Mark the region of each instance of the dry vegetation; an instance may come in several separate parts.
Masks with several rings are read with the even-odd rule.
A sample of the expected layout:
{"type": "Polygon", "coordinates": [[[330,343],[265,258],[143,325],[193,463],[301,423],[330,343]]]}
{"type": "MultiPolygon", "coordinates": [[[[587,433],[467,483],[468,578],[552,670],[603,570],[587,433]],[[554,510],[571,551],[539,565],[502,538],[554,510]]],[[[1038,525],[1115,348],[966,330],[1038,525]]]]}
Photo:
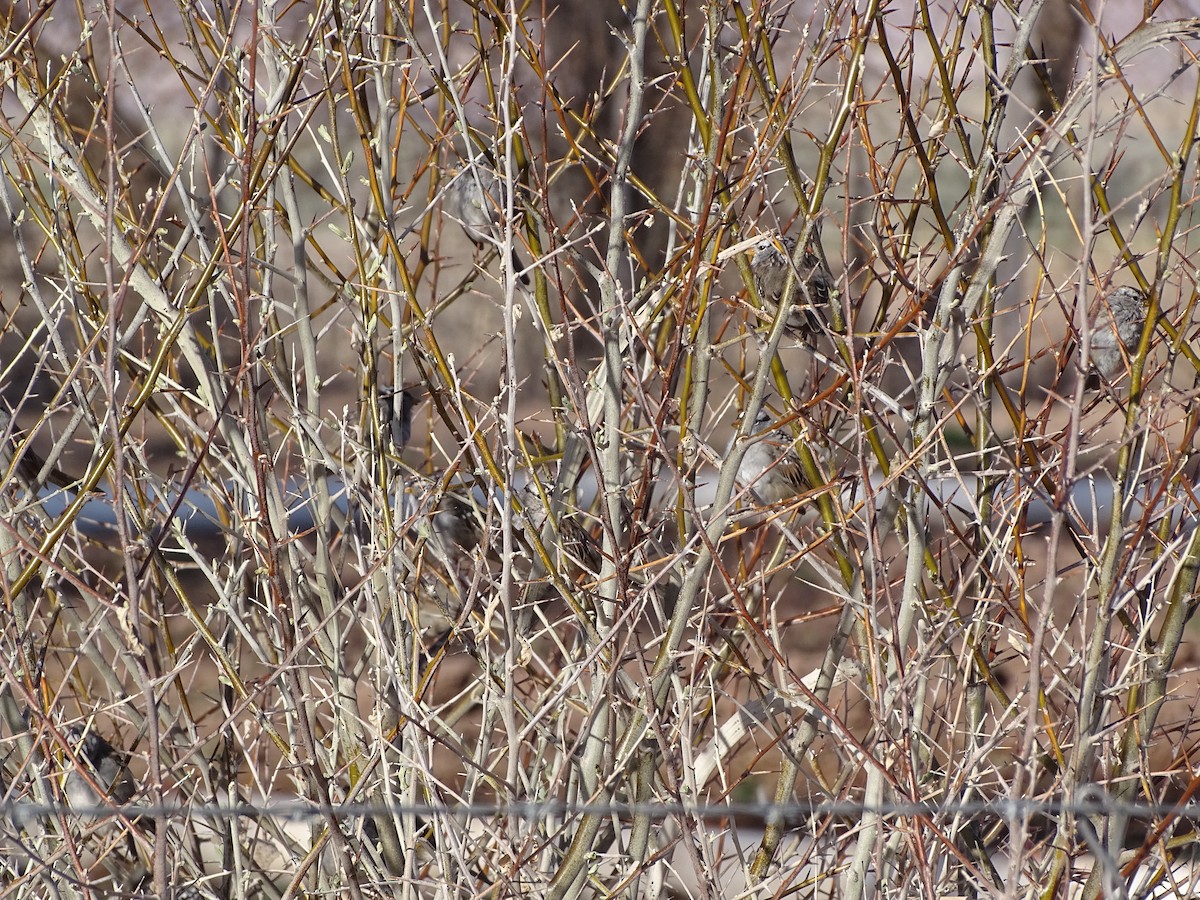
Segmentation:
{"type": "Polygon", "coordinates": [[[0,896],[357,897],[1094,897],[1191,895],[1192,821],[1171,808],[1192,793],[1196,700],[1186,636],[1198,571],[1194,223],[1200,25],[1174,6],[1066,2],[572,2],[504,8],[486,3],[105,4],[5,3],[0,200],[5,213],[0,384],[14,423],[3,432],[0,896]],[[748,262],[763,232],[802,234],[816,221],[838,290],[815,336],[798,338],[754,289],[748,262]],[[85,766],[67,729],[84,723],[127,753],[137,788],[128,807],[64,807],[64,776],[85,766]],[[794,438],[806,489],[768,507],[734,479],[762,407],[794,438]],[[1148,291],[1151,317],[1110,380],[1082,366],[1117,284],[1148,291]],[[493,191],[498,228],[474,227],[451,187],[456,176],[493,191]],[[400,387],[414,403],[409,434],[378,401],[400,387]],[[34,453],[82,480],[60,490],[34,453]]]}

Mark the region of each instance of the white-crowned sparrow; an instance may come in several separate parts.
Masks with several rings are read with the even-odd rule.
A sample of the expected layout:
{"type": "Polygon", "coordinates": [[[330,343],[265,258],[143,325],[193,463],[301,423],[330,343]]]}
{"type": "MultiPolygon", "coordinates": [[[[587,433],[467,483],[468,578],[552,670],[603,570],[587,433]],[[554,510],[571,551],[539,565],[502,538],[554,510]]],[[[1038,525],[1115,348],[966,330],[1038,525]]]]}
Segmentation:
{"type": "MultiPolygon", "coordinates": [[[[483,165],[473,165],[461,171],[453,171],[443,199],[443,210],[460,224],[469,238],[478,246],[496,246],[503,238],[502,218],[505,208],[502,186],[495,173],[483,165]]],[[[529,279],[514,246],[510,262],[513,273],[517,273],[522,284],[529,284],[529,279]]]]}
{"type": "Polygon", "coordinates": [[[1128,356],[1136,351],[1145,324],[1148,302],[1147,296],[1140,290],[1127,286],[1122,286],[1110,292],[1101,303],[1101,307],[1093,322],[1090,338],[1090,351],[1091,363],[1100,374],[1109,379],[1119,376],[1124,370],[1128,356]]]}
{"type": "Polygon", "coordinates": [[[90,809],[101,806],[105,802],[92,783],[102,790],[106,798],[119,805],[129,803],[136,791],[136,786],[128,766],[126,755],[118,751],[104,738],[93,730],[77,725],[67,730],[65,736],[79,762],[80,767],[72,766],[64,781],[63,790],[69,805],[76,809],[90,809]],[[78,768],[83,767],[86,775],[78,768]]]}
{"type": "Polygon", "coordinates": [[[739,487],[750,490],[760,503],[768,505],[792,499],[807,490],[808,486],[800,460],[794,449],[794,439],[788,431],[783,429],[771,429],[772,417],[764,407],[757,415],[749,438],[752,442],[746,451],[738,468],[736,480],[739,487]]]}
{"type": "MultiPolygon", "coordinates": [[[[836,289],[833,277],[816,247],[819,235],[815,225],[795,273],[795,281],[786,323],[790,329],[805,333],[819,330],[821,319],[820,308],[827,307],[836,289]]],[[[750,265],[759,297],[767,307],[773,311],[782,298],[797,245],[796,237],[766,234],[757,242],[750,265]]]]}

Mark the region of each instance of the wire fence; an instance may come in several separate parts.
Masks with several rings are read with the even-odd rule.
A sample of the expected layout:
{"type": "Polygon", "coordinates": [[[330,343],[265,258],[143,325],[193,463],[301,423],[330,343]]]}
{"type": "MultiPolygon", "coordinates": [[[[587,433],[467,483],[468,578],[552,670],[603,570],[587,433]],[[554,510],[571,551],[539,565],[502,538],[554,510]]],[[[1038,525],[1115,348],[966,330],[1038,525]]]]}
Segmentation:
{"type": "Polygon", "coordinates": [[[1009,799],[990,801],[957,800],[942,803],[890,802],[875,804],[847,801],[768,803],[741,802],[697,804],[660,802],[624,803],[513,802],[451,805],[357,802],[322,804],[303,801],[275,801],[267,803],[197,804],[95,804],[91,806],[8,801],[0,806],[0,815],[16,824],[48,816],[108,817],[163,819],[199,819],[220,820],[269,818],[293,821],[361,818],[371,816],[416,816],[425,819],[478,819],[509,818],[536,822],[550,817],[595,816],[625,820],[645,817],[656,822],[671,816],[702,820],[753,822],[783,821],[795,824],[816,818],[864,816],[942,818],[962,815],[1011,820],[1041,816],[1103,817],[1118,814],[1143,822],[1158,819],[1191,819],[1200,817],[1200,802],[1169,803],[1127,802],[1107,795],[1099,786],[1089,786],[1078,800],[1009,799]]]}

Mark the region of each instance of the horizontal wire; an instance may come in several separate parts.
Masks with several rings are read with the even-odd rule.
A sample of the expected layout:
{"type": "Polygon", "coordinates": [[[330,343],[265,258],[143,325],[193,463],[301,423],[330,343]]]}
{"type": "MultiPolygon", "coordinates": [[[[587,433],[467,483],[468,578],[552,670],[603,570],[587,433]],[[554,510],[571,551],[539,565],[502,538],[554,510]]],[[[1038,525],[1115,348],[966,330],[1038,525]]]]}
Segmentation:
{"type": "Polygon", "coordinates": [[[531,820],[552,816],[587,815],[663,818],[680,816],[707,819],[740,818],[774,822],[825,816],[873,815],[929,818],[963,814],[974,815],[987,814],[1006,819],[1017,819],[1040,814],[1090,816],[1118,813],[1139,819],[1161,817],[1200,818],[1200,803],[1130,802],[1110,798],[1093,788],[1086,796],[1074,801],[1021,799],[967,801],[936,804],[903,801],[872,804],[849,801],[774,803],[681,803],[657,802],[588,804],[553,801],[444,805],[371,802],[336,804],[284,801],[265,804],[135,805],[101,804],[71,807],[61,803],[43,804],[11,800],[0,804],[0,816],[17,823],[60,814],[93,818],[119,815],[129,818],[211,819],[266,818],[297,820],[385,815],[473,819],[502,817],[531,820]]]}

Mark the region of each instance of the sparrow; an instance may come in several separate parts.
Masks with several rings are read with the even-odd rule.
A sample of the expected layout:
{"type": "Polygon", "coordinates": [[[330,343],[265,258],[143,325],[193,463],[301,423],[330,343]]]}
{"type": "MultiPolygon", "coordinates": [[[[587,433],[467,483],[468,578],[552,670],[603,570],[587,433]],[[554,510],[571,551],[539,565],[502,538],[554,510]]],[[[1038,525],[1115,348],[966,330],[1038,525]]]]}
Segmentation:
{"type": "MultiPolygon", "coordinates": [[[[819,307],[827,307],[836,289],[833,277],[816,248],[819,235],[814,226],[799,265],[795,270],[795,283],[792,296],[793,306],[788,312],[787,327],[801,333],[812,333],[820,329],[819,307]]],[[[757,242],[750,266],[758,295],[765,305],[773,311],[782,299],[797,242],[796,237],[766,234],[757,242]]]]}
{"type": "Polygon", "coordinates": [[[1091,326],[1090,349],[1091,364],[1105,379],[1112,379],[1120,375],[1124,368],[1129,355],[1136,351],[1145,324],[1148,302],[1146,294],[1133,287],[1121,286],[1108,294],[1091,326]]]}
{"type": "Polygon", "coordinates": [[[470,503],[453,494],[445,494],[441,499],[436,510],[430,518],[430,536],[440,552],[448,559],[453,559],[465,554],[469,554],[472,549],[480,544],[482,534],[475,510],[470,503]]]}
{"type": "Polygon", "coordinates": [[[783,429],[771,430],[772,416],[763,407],[757,415],[749,438],[752,442],[745,452],[737,471],[736,480],[739,487],[749,490],[761,504],[768,505],[792,499],[807,490],[808,486],[800,460],[794,448],[794,439],[788,431],[783,429]]]}
{"type": "Polygon", "coordinates": [[[378,412],[381,431],[390,441],[394,449],[399,452],[406,446],[411,436],[412,412],[418,401],[413,391],[405,389],[380,389],[378,401],[378,412]]]}
{"type": "MultiPolygon", "coordinates": [[[[504,209],[502,186],[494,172],[482,165],[474,165],[467,169],[454,172],[443,197],[443,210],[460,224],[467,236],[478,246],[496,245],[503,237],[501,219],[504,209]]],[[[514,246],[509,263],[523,285],[529,285],[529,279],[514,246]]]]}
{"type": "MultiPolygon", "coordinates": [[[[583,574],[591,580],[598,578],[603,560],[601,551],[593,537],[584,529],[573,515],[561,511],[557,521],[551,523],[553,546],[546,544],[545,549],[553,562],[557,548],[560,569],[568,580],[575,581],[583,574]]],[[[535,482],[531,481],[522,487],[519,497],[523,513],[528,523],[545,542],[546,526],[550,516],[542,494],[535,482]]]]}
{"type": "Polygon", "coordinates": [[[136,793],[136,786],[129,768],[126,755],[118,751],[99,733],[76,724],[66,731],[65,738],[78,759],[78,767],[72,767],[63,784],[63,792],[70,806],[77,809],[88,809],[103,805],[106,798],[119,805],[127,804],[136,793]],[[91,782],[103,790],[105,797],[101,797],[91,782]]]}
{"type": "MultiPolygon", "coordinates": [[[[120,806],[129,804],[138,789],[129,768],[127,755],[117,750],[97,732],[80,725],[74,725],[67,730],[64,736],[79,763],[71,768],[63,783],[63,793],[69,806],[79,814],[97,816],[96,810],[108,801],[120,806]],[[96,787],[104,791],[104,796],[97,792],[96,787]],[[93,810],[89,814],[82,810],[93,810]]],[[[133,829],[139,829],[135,819],[132,830],[126,831],[126,847],[131,859],[137,857],[137,844],[133,829]]]]}
{"type": "Polygon", "coordinates": [[[420,655],[420,668],[422,672],[445,644],[461,632],[467,605],[476,597],[478,586],[484,583],[487,561],[474,551],[480,546],[483,532],[479,513],[470,500],[448,492],[440,497],[432,508],[422,509],[417,505],[425,502],[425,497],[411,497],[411,520],[406,535],[412,553],[421,552],[421,557],[411,556],[410,579],[405,590],[416,599],[414,622],[421,635],[430,637],[420,655]]]}
{"type": "MultiPolygon", "coordinates": [[[[56,467],[48,464],[31,446],[27,445],[20,451],[20,457],[16,462],[15,470],[20,480],[34,487],[44,484],[52,484],[58,487],[69,488],[78,485],[80,479],[71,477],[56,467]]],[[[8,410],[0,408],[0,477],[12,468],[13,456],[26,438],[24,433],[12,426],[12,417],[8,410]]]]}

